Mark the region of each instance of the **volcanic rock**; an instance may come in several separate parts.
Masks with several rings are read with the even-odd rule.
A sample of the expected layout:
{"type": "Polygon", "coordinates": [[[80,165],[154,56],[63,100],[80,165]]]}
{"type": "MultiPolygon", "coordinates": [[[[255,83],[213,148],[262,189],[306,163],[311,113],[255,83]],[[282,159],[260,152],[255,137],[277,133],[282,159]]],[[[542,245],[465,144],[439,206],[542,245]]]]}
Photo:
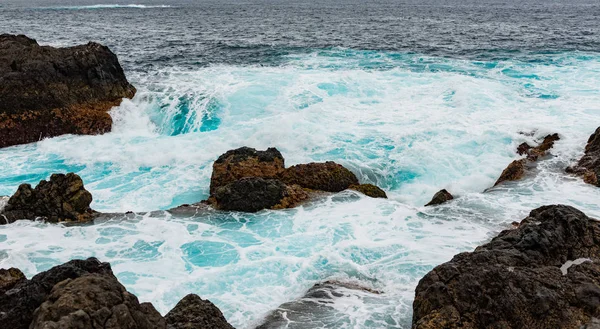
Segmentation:
{"type": "Polygon", "coordinates": [[[435,194],[429,203],[428,203],[424,206],[429,206],[438,205],[446,202],[450,200],[454,199],[453,195],[449,193],[446,189],[442,189],[435,194]]]}
{"type": "Polygon", "coordinates": [[[200,328],[223,329],[234,329],[226,320],[221,312],[213,303],[208,300],[204,300],[194,294],[189,294],[182,299],[165,317],[167,325],[167,329],[193,329],[200,328]]]}
{"type": "Polygon", "coordinates": [[[312,163],[295,165],[287,169],[278,176],[285,183],[291,185],[295,184],[308,189],[330,192],[340,192],[350,187],[350,186],[359,184],[357,177],[350,171],[341,165],[331,161],[323,163],[312,163]]]}
{"type": "Polygon", "coordinates": [[[350,185],[349,189],[357,191],[367,196],[374,198],[387,198],[387,194],[380,188],[372,184],[361,184],[357,185],[350,185]]]}
{"type": "Polygon", "coordinates": [[[82,179],[76,174],[71,173],[67,174],[53,174],[49,181],[43,180],[34,188],[27,184],[22,184],[10,199],[0,214],[0,219],[4,219],[0,224],[12,223],[17,220],[24,219],[29,219],[33,220],[40,218],[48,222],[59,222],[70,221],[83,222],[91,220],[93,212],[89,206],[92,201],[92,196],[84,187],[82,179]]]}
{"type": "Polygon", "coordinates": [[[242,178],[251,177],[274,178],[284,170],[284,159],[280,152],[275,148],[269,148],[265,151],[258,151],[255,149],[247,147],[242,147],[237,149],[228,151],[217,159],[213,165],[210,187],[210,191],[211,195],[215,193],[218,188],[226,185],[242,178]]]}
{"type": "Polygon", "coordinates": [[[438,328],[527,328],[534,329],[551,328],[578,329],[600,316],[600,222],[592,219],[573,207],[561,205],[541,207],[532,211],[516,229],[503,231],[490,242],[479,247],[475,251],[458,254],[450,261],[436,267],[419,281],[413,306],[413,329],[438,328]]]}
{"type": "Polygon", "coordinates": [[[11,268],[7,269],[0,269],[0,293],[3,293],[13,288],[17,284],[26,280],[25,276],[19,269],[15,268],[11,268]]]}
{"type": "Polygon", "coordinates": [[[575,174],[582,177],[586,183],[598,186],[600,186],[599,177],[600,179],[600,126],[590,137],[585,148],[585,153],[575,166],[567,168],[567,172],[575,174]]]}
{"type": "Polygon", "coordinates": [[[101,134],[111,130],[112,120],[108,112],[112,107],[119,105],[123,98],[132,98],[137,90],[128,82],[115,54],[106,47],[93,42],[83,45],[66,48],[55,48],[47,46],[41,46],[34,40],[22,35],[1,34],[0,39],[0,147],[34,142],[44,138],[67,134],[101,134]]]}

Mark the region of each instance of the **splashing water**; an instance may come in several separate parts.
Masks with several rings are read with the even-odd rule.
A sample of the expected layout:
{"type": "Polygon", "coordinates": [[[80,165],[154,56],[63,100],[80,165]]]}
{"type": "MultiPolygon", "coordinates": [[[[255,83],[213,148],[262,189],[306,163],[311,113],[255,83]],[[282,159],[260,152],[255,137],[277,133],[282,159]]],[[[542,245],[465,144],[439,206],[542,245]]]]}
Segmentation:
{"type": "Polygon", "coordinates": [[[591,216],[600,216],[599,190],[565,174],[563,169],[580,156],[588,136],[595,130],[600,109],[600,55],[577,52],[533,55],[523,60],[483,62],[400,53],[329,49],[285,56],[282,65],[272,67],[216,65],[206,67],[161,69],[147,74],[135,72],[130,79],[139,89],[137,96],[112,110],[113,132],[100,136],[64,136],[0,150],[0,195],[11,195],[22,181],[34,184],[55,172],[77,171],[94,197],[93,208],[105,212],[147,211],[195,202],[207,197],[212,163],[224,151],[244,145],[262,149],[275,145],[282,152],[288,165],[304,162],[334,160],[353,170],[362,182],[376,183],[388,192],[389,200],[367,198],[352,192],[344,192],[296,209],[252,214],[208,212],[187,219],[158,212],[84,226],[61,226],[23,221],[0,227],[0,266],[18,266],[29,276],[70,259],[94,256],[111,263],[121,282],[144,301],[152,301],[163,314],[190,291],[214,301],[236,328],[252,328],[269,312],[282,303],[298,298],[312,285],[326,279],[358,280],[385,293],[339,302],[331,326],[347,328],[409,328],[414,287],[425,272],[459,252],[470,250],[540,205],[555,203],[572,204],[591,216]],[[516,156],[516,146],[556,132],[562,137],[551,152],[554,156],[539,163],[534,176],[484,192],[516,156]],[[459,198],[441,207],[422,208],[435,192],[445,187],[459,198]]]}

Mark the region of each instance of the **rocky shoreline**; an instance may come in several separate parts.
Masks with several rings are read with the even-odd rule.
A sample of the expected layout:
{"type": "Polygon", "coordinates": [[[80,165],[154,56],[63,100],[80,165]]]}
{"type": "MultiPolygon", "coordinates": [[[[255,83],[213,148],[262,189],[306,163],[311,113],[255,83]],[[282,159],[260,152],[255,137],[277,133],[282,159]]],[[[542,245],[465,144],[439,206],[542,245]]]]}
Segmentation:
{"type": "MultiPolygon", "coordinates": [[[[421,279],[416,289],[413,307],[412,329],[458,328],[600,328],[600,222],[569,206],[551,205],[535,209],[512,229],[500,232],[497,237],[470,252],[458,254],[452,260],[436,267],[421,279]]],[[[0,35],[0,147],[22,144],[64,134],[100,134],[110,131],[112,123],[108,110],[126,98],[132,98],[137,90],[128,82],[116,56],[106,47],[95,43],[67,48],[42,47],[26,36],[0,35]]],[[[27,279],[18,268],[0,269],[0,328],[31,329],[86,328],[136,329],[233,328],[214,304],[194,294],[187,295],[164,317],[149,303],[141,303],[118,282],[109,264],[90,257],[85,260],[73,260],[27,279]]],[[[195,213],[200,210],[252,212],[293,208],[325,195],[350,190],[375,198],[387,198],[386,192],[373,184],[362,184],[352,171],[334,162],[299,164],[286,168],[284,156],[275,147],[260,151],[246,146],[222,154],[214,161],[208,200],[168,210],[174,214],[195,213]]],[[[85,189],[83,180],[76,173],[54,174],[34,187],[23,183],[8,200],[0,200],[0,225],[26,219],[57,223],[88,223],[104,215],[91,209],[92,195],[85,189]]],[[[385,292],[342,282],[328,281],[313,286],[301,300],[285,303],[268,315],[258,328],[278,328],[311,314],[325,314],[330,308],[333,299],[358,293],[380,294],[385,292]]],[[[524,157],[510,163],[500,175],[494,186],[521,179],[531,174],[537,163],[550,155],[549,151],[560,138],[558,134],[549,134],[536,147],[524,143],[518,146],[517,153],[524,157]]],[[[600,127],[589,138],[583,157],[565,172],[581,177],[587,183],[600,187],[600,127]]],[[[436,206],[458,198],[442,188],[426,206],[436,206]]]]}

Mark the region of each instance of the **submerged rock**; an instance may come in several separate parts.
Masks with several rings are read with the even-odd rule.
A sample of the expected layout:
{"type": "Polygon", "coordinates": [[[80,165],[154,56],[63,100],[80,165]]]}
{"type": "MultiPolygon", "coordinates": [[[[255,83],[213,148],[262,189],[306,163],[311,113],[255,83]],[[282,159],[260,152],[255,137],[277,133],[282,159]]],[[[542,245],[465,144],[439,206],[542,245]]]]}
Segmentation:
{"type": "Polygon", "coordinates": [[[575,166],[567,168],[567,172],[575,174],[582,177],[586,183],[598,186],[600,186],[599,177],[600,179],[600,126],[589,138],[586,146],[584,155],[575,166]]]}
{"type": "Polygon", "coordinates": [[[227,322],[222,313],[212,302],[205,300],[194,294],[189,294],[182,299],[170,312],[165,315],[165,319],[167,324],[167,329],[194,329],[198,328],[225,329],[233,329],[233,327],[227,322]]]}
{"type": "Polygon", "coordinates": [[[251,177],[274,178],[284,170],[284,159],[280,152],[275,148],[269,148],[265,151],[258,151],[255,149],[247,147],[242,147],[237,149],[228,151],[217,159],[213,165],[210,187],[210,193],[212,194],[216,192],[218,188],[226,185],[243,178],[251,177]]]}
{"type": "Polygon", "coordinates": [[[0,215],[0,219],[5,219],[0,224],[12,223],[17,220],[24,219],[35,219],[40,218],[46,221],[55,223],[69,221],[84,222],[92,219],[93,211],[89,206],[92,201],[92,195],[84,187],[82,179],[76,174],[71,173],[67,174],[53,174],[49,181],[43,180],[34,188],[27,184],[22,184],[15,193],[9,200],[0,215]]]}
{"type": "MultiPolygon", "coordinates": [[[[103,328],[120,329],[171,329],[202,328],[231,329],[219,309],[209,301],[200,299],[197,295],[187,295],[164,319],[151,303],[139,303],[137,297],[126,290],[113,274],[109,264],[100,262],[93,257],[86,260],[73,260],[41,273],[28,280],[23,277],[9,289],[0,293],[0,328],[23,329],[57,329],[68,328],[91,329],[103,328]]],[[[5,283],[3,273],[7,270],[0,270],[0,277],[5,283]]],[[[12,269],[19,272],[10,276],[19,277],[20,270],[12,269]]]]}
{"type": "Polygon", "coordinates": [[[350,283],[338,281],[327,281],[315,285],[307,291],[305,295],[300,299],[282,304],[274,311],[269,314],[262,323],[255,329],[277,329],[282,328],[301,329],[324,328],[335,328],[344,327],[344,325],[337,322],[341,318],[340,311],[333,306],[336,301],[346,299],[354,300],[381,294],[382,292],[354,283],[350,283]]]}
{"type": "Polygon", "coordinates": [[[341,165],[331,161],[323,163],[312,163],[295,165],[287,169],[278,176],[284,183],[292,185],[298,185],[304,188],[329,192],[339,192],[349,188],[351,186],[359,184],[357,177],[350,171],[341,165]]]}
{"type": "Polygon", "coordinates": [[[372,184],[360,184],[358,185],[353,185],[349,187],[349,189],[357,191],[367,196],[374,198],[387,198],[387,194],[380,188],[372,184]]]}
{"type": "Polygon", "coordinates": [[[600,222],[589,218],[573,207],[561,205],[539,207],[520,223],[519,228],[503,231],[490,242],[479,247],[475,251],[458,254],[450,261],[436,267],[419,281],[413,306],[413,329],[438,328],[553,328],[578,329],[591,321],[593,317],[600,318],[600,222]]]}
{"type": "Polygon", "coordinates": [[[547,135],[541,143],[537,147],[532,147],[526,143],[520,144],[517,149],[517,153],[520,155],[526,155],[524,159],[515,160],[508,165],[501,174],[495,183],[494,186],[498,185],[506,181],[514,181],[522,179],[526,175],[528,170],[538,159],[547,155],[547,151],[553,147],[555,141],[560,140],[559,134],[555,134],[547,135]]]}
{"type": "Polygon", "coordinates": [[[453,195],[449,193],[446,189],[442,189],[435,194],[430,202],[425,205],[425,206],[429,206],[438,205],[446,202],[450,200],[454,199],[453,195]]]}
{"type": "Polygon", "coordinates": [[[112,120],[108,112],[114,106],[119,105],[123,98],[132,98],[136,90],[127,80],[115,54],[106,47],[93,42],[83,45],[66,48],[56,48],[38,45],[36,41],[25,36],[2,34],[0,38],[0,147],[34,142],[44,138],[67,134],[101,134],[111,130],[112,120]]]}

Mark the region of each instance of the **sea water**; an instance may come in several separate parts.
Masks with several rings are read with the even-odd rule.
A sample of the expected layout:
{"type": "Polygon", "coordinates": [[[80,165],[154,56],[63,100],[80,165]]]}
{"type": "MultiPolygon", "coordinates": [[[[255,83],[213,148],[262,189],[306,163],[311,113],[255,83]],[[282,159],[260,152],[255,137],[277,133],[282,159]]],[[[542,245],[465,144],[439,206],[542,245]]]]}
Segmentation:
{"type": "MultiPolygon", "coordinates": [[[[0,267],[20,267],[28,277],[74,258],[96,257],[109,262],[120,281],[143,301],[151,301],[163,315],[185,295],[193,292],[215,303],[236,328],[252,328],[280,304],[301,297],[313,284],[331,279],[354,282],[384,292],[378,296],[364,293],[336,300],[327,328],[410,328],[415,285],[429,270],[460,252],[472,250],[541,205],[560,203],[575,206],[591,216],[600,217],[599,190],[563,171],[581,156],[588,137],[600,124],[600,55],[598,51],[598,27],[585,20],[599,11],[598,4],[581,2],[567,10],[558,3],[541,2],[480,5],[388,2],[350,8],[347,3],[204,3],[143,1],[110,5],[89,2],[40,1],[10,4],[0,12],[2,32],[26,33],[42,43],[65,46],[92,40],[105,42],[118,54],[130,81],[139,89],[135,97],[112,109],[113,132],[99,136],[63,136],[0,150],[0,195],[11,195],[21,183],[35,184],[55,172],[77,172],[94,198],[92,208],[105,212],[138,212],[90,225],[68,226],[22,221],[0,227],[0,267]],[[348,191],[326,197],[294,209],[245,214],[234,212],[205,212],[183,218],[160,211],[207,198],[213,161],[225,151],[242,146],[258,148],[278,147],[288,164],[333,160],[352,170],[362,183],[373,183],[385,189],[390,199],[373,199],[348,191]],[[514,150],[522,142],[534,143],[552,132],[562,138],[528,178],[489,189],[507,164],[519,157],[514,150]],[[458,198],[438,207],[423,207],[436,192],[445,187],[458,198]],[[490,32],[485,37],[473,25],[490,32]],[[532,26],[540,28],[536,39],[532,26]]],[[[293,322],[292,328],[311,327],[293,322]]]]}

